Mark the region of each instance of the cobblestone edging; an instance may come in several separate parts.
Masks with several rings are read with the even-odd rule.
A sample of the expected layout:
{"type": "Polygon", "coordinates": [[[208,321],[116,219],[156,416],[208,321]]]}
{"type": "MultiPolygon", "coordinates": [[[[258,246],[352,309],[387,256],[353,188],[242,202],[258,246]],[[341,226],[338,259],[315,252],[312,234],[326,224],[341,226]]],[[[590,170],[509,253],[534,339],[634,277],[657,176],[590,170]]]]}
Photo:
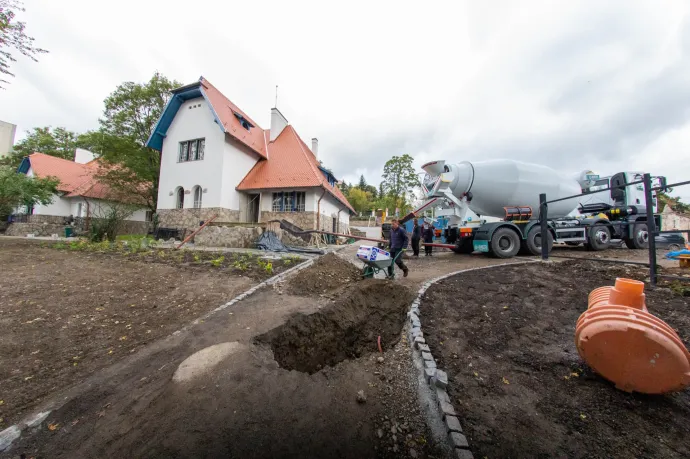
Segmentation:
{"type": "Polygon", "coordinates": [[[418,352],[423,362],[424,379],[428,384],[433,397],[437,402],[440,414],[448,436],[448,440],[456,458],[461,459],[473,459],[474,457],[469,448],[468,440],[463,433],[458,414],[455,410],[450,400],[447,389],[449,383],[447,373],[441,369],[437,368],[436,362],[426,341],[422,330],[420,305],[427,290],[435,283],[458,274],[471,271],[494,268],[510,265],[516,265],[539,262],[535,260],[523,262],[501,264],[461,270],[444,275],[425,282],[419,290],[417,297],[412,303],[408,313],[410,324],[409,332],[410,340],[413,344],[413,352],[418,352]]]}

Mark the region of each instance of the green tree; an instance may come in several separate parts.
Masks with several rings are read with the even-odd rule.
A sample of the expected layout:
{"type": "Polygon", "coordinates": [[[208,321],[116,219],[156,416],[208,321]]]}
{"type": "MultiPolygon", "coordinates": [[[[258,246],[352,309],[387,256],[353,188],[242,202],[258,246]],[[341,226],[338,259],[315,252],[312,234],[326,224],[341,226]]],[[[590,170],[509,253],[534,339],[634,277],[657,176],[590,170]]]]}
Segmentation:
{"type": "MultiPolygon", "coordinates": [[[[0,0],[0,76],[5,75],[14,77],[10,70],[10,64],[17,61],[11,51],[14,50],[34,61],[37,62],[36,56],[43,53],[47,53],[49,51],[33,46],[34,39],[26,34],[25,29],[26,25],[24,22],[16,20],[16,13],[25,11],[22,2],[18,0],[0,0]]],[[[8,81],[0,78],[0,88],[3,88],[2,84],[8,84],[8,81]]]]}
{"type": "Polygon", "coordinates": [[[362,190],[366,190],[367,186],[367,183],[363,174],[360,177],[359,181],[358,188],[362,190]]]}
{"type": "Polygon", "coordinates": [[[373,207],[373,203],[370,194],[364,191],[358,187],[355,187],[350,190],[348,200],[353,207],[358,213],[368,211],[373,207]]]}
{"type": "Polygon", "coordinates": [[[370,195],[372,200],[373,200],[377,199],[378,195],[378,191],[376,187],[372,185],[366,185],[365,187],[360,189],[366,192],[370,195]]]}
{"type": "Polygon", "coordinates": [[[134,194],[152,211],[156,210],[160,167],[160,152],[146,147],[146,143],[171,95],[171,90],[182,85],[178,81],[170,80],[157,71],[147,83],[126,82],[120,85],[104,101],[105,108],[103,118],[99,120],[101,129],[84,134],[78,141],[81,145],[99,154],[103,164],[98,175],[115,190],[123,193],[134,194]]]}
{"type": "Polygon", "coordinates": [[[413,189],[419,185],[419,180],[413,166],[413,158],[406,153],[401,156],[394,156],[385,163],[382,184],[383,190],[395,200],[396,207],[405,208],[408,206],[408,198],[411,200],[414,196],[413,189]]]}
{"type": "Polygon", "coordinates": [[[44,127],[38,127],[26,132],[26,137],[14,146],[11,154],[1,160],[0,165],[7,165],[16,168],[21,162],[24,157],[37,152],[70,160],[74,159],[75,150],[78,144],[77,140],[78,138],[77,134],[62,127],[58,127],[53,129],[49,126],[44,127]]]}
{"type": "Polygon", "coordinates": [[[0,215],[9,215],[18,207],[25,205],[31,207],[37,204],[47,205],[51,203],[57,191],[59,180],[52,178],[47,178],[27,177],[25,174],[17,173],[14,168],[7,166],[0,166],[0,215]]]}

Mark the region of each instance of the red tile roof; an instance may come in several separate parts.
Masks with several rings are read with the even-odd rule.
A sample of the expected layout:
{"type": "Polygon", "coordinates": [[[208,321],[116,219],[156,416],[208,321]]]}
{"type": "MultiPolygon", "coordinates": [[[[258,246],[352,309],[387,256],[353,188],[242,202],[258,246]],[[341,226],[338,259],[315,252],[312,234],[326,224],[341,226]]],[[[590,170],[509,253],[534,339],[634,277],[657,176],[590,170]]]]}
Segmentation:
{"type": "Polygon", "coordinates": [[[242,143],[247,146],[263,158],[267,158],[266,149],[266,142],[264,141],[263,130],[258,124],[226,97],[207,80],[202,77],[200,83],[212,107],[223,126],[224,130],[242,143]],[[241,124],[235,113],[240,115],[256,127],[246,130],[241,124]]]}
{"type": "MultiPolygon", "coordinates": [[[[35,176],[43,178],[52,177],[59,179],[58,190],[65,193],[67,197],[76,197],[80,196],[97,199],[113,199],[117,194],[107,185],[98,180],[97,174],[102,163],[97,159],[84,164],[40,153],[34,153],[29,156],[30,167],[35,176]]],[[[136,198],[131,196],[127,198],[116,200],[124,202],[133,202],[136,198]]]]}
{"type": "Polygon", "coordinates": [[[268,143],[269,131],[264,131],[268,152],[269,159],[258,161],[255,165],[239,184],[237,190],[242,191],[258,189],[275,189],[313,187],[322,187],[354,213],[354,210],[340,190],[334,186],[330,185],[323,173],[319,168],[319,163],[314,155],[298,135],[292,126],[288,124],[273,142],[268,143]]]}

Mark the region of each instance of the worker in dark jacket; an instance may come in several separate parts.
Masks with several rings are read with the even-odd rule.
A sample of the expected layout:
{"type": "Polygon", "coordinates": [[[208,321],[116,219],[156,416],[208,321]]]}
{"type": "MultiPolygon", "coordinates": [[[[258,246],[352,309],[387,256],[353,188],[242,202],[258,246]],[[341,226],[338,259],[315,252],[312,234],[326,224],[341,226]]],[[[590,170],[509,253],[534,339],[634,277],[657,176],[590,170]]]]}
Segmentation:
{"type": "MultiPolygon", "coordinates": [[[[422,232],[422,236],[425,243],[432,243],[434,235],[434,229],[431,224],[425,223],[422,232]]],[[[425,245],[425,256],[432,256],[433,247],[425,245]]]]}
{"type": "MultiPolygon", "coordinates": [[[[395,259],[397,255],[396,263],[401,270],[402,268],[405,277],[407,277],[409,270],[402,260],[403,253],[408,244],[408,237],[406,232],[400,225],[398,220],[393,220],[390,233],[390,256],[395,259]]],[[[388,270],[389,276],[393,276],[393,268],[392,263],[388,270]]]]}
{"type": "Polygon", "coordinates": [[[419,257],[419,247],[421,236],[421,227],[419,226],[418,219],[414,218],[414,224],[413,229],[411,235],[411,245],[413,250],[413,254],[415,257],[419,257]]]}

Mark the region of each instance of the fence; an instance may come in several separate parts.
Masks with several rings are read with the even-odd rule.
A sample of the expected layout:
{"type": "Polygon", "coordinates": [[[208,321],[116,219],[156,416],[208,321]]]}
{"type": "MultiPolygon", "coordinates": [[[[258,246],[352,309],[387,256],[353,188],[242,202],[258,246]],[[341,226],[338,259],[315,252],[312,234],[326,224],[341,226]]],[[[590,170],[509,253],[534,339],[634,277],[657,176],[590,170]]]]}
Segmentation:
{"type": "Polygon", "coordinates": [[[686,240],[690,239],[690,230],[676,230],[662,231],[657,228],[656,221],[653,210],[653,191],[666,191],[671,188],[690,184],[690,180],[666,185],[665,180],[657,187],[652,187],[652,178],[650,174],[644,174],[642,180],[619,184],[600,189],[553,200],[547,200],[546,194],[540,194],[540,207],[539,220],[541,232],[541,254],[543,260],[548,260],[550,256],[554,258],[567,258],[612,263],[629,264],[647,266],[649,270],[650,286],[655,287],[659,278],[683,281],[690,281],[690,277],[657,274],[657,266],[656,237],[661,234],[684,232],[688,236],[686,240]],[[629,186],[643,184],[644,189],[646,213],[644,222],[647,226],[648,263],[630,261],[567,256],[563,255],[549,255],[548,243],[543,243],[548,240],[549,227],[548,216],[548,204],[615,189],[624,189],[629,186]]]}

